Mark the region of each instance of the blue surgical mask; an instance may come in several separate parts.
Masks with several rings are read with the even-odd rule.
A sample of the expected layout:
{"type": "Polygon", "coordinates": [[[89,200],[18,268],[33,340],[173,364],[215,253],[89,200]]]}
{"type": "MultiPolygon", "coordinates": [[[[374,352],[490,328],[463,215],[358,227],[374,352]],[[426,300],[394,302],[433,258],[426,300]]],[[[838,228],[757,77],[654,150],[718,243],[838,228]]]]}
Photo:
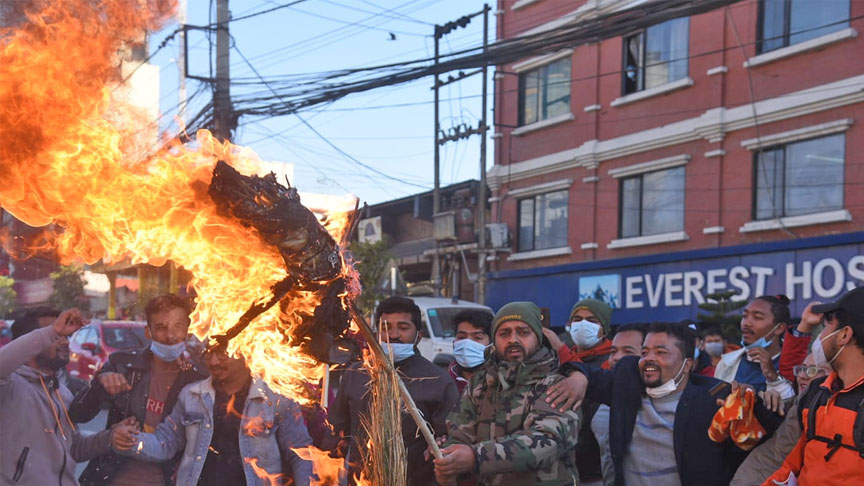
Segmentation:
{"type": "Polygon", "coordinates": [[[748,345],[744,344],[743,337],[741,342],[742,346],[747,350],[757,348],[766,348],[770,346],[771,340],[766,339],[766,337],[772,335],[775,329],[783,323],[778,323],[764,336],[761,337],[756,341],[748,345]]]}
{"type": "Polygon", "coordinates": [[[470,339],[462,339],[454,342],[453,353],[454,358],[459,366],[465,369],[472,369],[482,365],[485,361],[485,350],[489,347],[470,339]]]}
{"type": "Polygon", "coordinates": [[[390,348],[392,348],[392,358],[394,363],[397,363],[406,360],[415,354],[414,348],[414,344],[410,343],[381,343],[384,353],[388,355],[391,353],[390,348]]]}
{"type": "Polygon", "coordinates": [[[151,350],[155,356],[163,361],[169,362],[173,362],[181,357],[186,347],[185,341],[172,345],[168,345],[160,343],[152,339],[150,347],[151,350]]]}

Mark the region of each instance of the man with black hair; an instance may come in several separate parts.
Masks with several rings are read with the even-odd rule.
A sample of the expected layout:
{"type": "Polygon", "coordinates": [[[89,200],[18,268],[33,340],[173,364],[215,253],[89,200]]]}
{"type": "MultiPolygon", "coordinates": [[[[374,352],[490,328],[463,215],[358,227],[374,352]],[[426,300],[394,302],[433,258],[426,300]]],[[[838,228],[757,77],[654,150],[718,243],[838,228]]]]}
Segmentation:
{"type": "Polygon", "coordinates": [[[864,287],[858,287],[846,293],[837,302],[813,305],[808,308],[814,316],[823,318],[824,328],[811,347],[815,366],[829,365],[833,370],[828,376],[813,381],[798,402],[798,409],[802,430],[799,440],[780,468],[765,481],[762,485],[803,484],[859,485],[864,481],[864,287]]]}
{"type": "MultiPolygon", "coordinates": [[[[722,383],[713,378],[692,374],[695,340],[692,330],[679,324],[655,323],[650,326],[641,349],[641,357],[624,356],[610,372],[578,363],[569,363],[562,366],[562,372],[571,374],[579,384],[576,396],[577,402],[585,398],[610,405],[609,439],[615,471],[615,485],[620,486],[671,486],[690,485],[711,486],[727,485],[746,454],[729,440],[719,443],[713,442],[706,433],[717,410],[716,400],[729,394],[729,387],[717,389],[722,383]]],[[[779,422],[757,403],[757,417],[766,429],[773,430],[779,422]]]]}
{"type": "Polygon", "coordinates": [[[453,319],[455,332],[454,349],[453,353],[454,359],[448,370],[454,380],[461,395],[473,375],[484,363],[486,359],[486,351],[491,344],[491,327],[493,316],[487,311],[479,309],[467,309],[457,313],[453,319]]]}
{"type": "MultiPolygon", "coordinates": [[[[132,416],[142,426],[144,432],[152,432],[172,410],[179,394],[185,385],[206,378],[207,374],[184,358],[185,345],[190,319],[191,306],[187,299],[174,294],[165,294],[152,298],[145,307],[146,324],[145,333],[152,340],[148,348],[115,352],[110,355],[108,361],[94,377],[89,386],[79,392],[69,410],[71,420],[81,423],[91,421],[104,406],[109,407],[106,428],[132,416]]],[[[167,486],[172,484],[172,478],[180,456],[161,464],[142,461],[133,457],[127,457],[111,452],[90,462],[80,478],[82,486],[110,485],[115,486],[167,486]]]]}
{"type": "Polygon", "coordinates": [[[28,312],[12,325],[13,341],[0,349],[0,439],[0,484],[40,486],[53,485],[78,485],[75,475],[76,461],[86,461],[109,451],[110,429],[86,437],[82,436],[67,412],[72,395],[56,374],[69,362],[69,336],[88,323],[75,308],[59,314],[44,311],[28,312]]]}
{"type": "MultiPolygon", "coordinates": [[[[434,433],[439,436],[444,433],[447,414],[454,408],[460,396],[455,384],[446,371],[422,357],[416,347],[420,337],[421,317],[420,309],[411,299],[397,296],[386,299],[380,303],[376,311],[376,322],[380,341],[385,352],[391,355],[396,369],[422,414],[431,425],[434,433]]],[[[349,478],[353,485],[354,475],[363,469],[361,447],[366,447],[367,439],[361,424],[362,417],[368,417],[370,397],[368,391],[369,376],[360,362],[345,371],[335,399],[328,412],[328,419],[337,435],[341,434],[340,450],[347,449],[346,458],[349,465],[349,478]]],[[[434,474],[431,462],[425,461],[424,454],[426,444],[416,425],[408,414],[403,414],[402,429],[403,441],[407,451],[408,486],[424,486],[434,484],[434,474]]]]}
{"type": "MultiPolygon", "coordinates": [[[[612,340],[611,352],[606,369],[613,369],[621,359],[627,356],[639,356],[646,332],[647,326],[632,323],[616,326],[612,340]]],[[[609,441],[609,424],[610,410],[608,405],[600,404],[590,422],[591,430],[596,438],[600,451],[602,480],[605,486],[614,486],[615,476],[609,441]]]]}
{"type": "MultiPolygon", "coordinates": [[[[781,339],[784,335],[790,322],[789,300],[785,295],[757,297],[744,308],[740,325],[742,336],[742,349],[723,354],[715,369],[714,377],[727,382],[733,381],[751,386],[758,391],[766,390],[778,393],[784,399],[791,399],[795,394],[789,380],[795,380],[790,366],[786,373],[781,373],[781,352],[783,345],[781,339]]],[[[806,343],[810,341],[808,335],[804,341],[805,352],[795,364],[799,364],[806,354],[806,343]]],[[[794,337],[787,345],[792,346],[795,341],[794,337]]],[[[792,349],[784,350],[788,354],[792,349]]]]}
{"type": "Polygon", "coordinates": [[[707,376],[713,376],[721,357],[724,353],[732,350],[727,348],[724,337],[719,327],[715,325],[709,325],[703,329],[703,345],[707,355],[711,361],[711,365],[703,370],[699,373],[707,376]]]}

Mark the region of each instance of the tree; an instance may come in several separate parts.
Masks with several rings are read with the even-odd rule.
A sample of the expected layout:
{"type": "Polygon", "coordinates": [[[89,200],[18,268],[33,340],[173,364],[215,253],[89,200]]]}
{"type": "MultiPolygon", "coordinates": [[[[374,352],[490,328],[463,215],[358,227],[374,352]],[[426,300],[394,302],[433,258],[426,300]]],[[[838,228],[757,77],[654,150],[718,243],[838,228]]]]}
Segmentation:
{"type": "Polygon", "coordinates": [[[0,276],[0,317],[5,318],[12,313],[15,309],[17,294],[13,288],[14,280],[10,277],[0,276]]]}
{"type": "Polygon", "coordinates": [[[351,248],[354,258],[357,262],[357,269],[359,273],[362,286],[362,291],[357,301],[358,305],[363,312],[371,312],[377,300],[383,299],[384,295],[378,285],[381,281],[387,269],[391,256],[387,245],[383,240],[375,243],[368,243],[356,242],[352,243],[351,248]]]}
{"type": "Polygon", "coordinates": [[[726,290],[706,295],[706,302],[698,305],[699,308],[711,312],[708,314],[699,313],[697,316],[700,321],[707,324],[713,324],[719,326],[724,336],[731,342],[736,342],[740,337],[740,327],[741,313],[730,314],[747,305],[745,300],[738,301],[731,299],[740,293],[736,290],[726,290]]]}
{"type": "Polygon", "coordinates": [[[61,311],[74,307],[82,308],[82,310],[89,310],[89,300],[86,299],[84,288],[86,281],[83,274],[83,269],[71,265],[69,266],[61,266],[59,270],[50,274],[53,284],[53,293],[49,299],[49,303],[54,310],[61,311]]]}

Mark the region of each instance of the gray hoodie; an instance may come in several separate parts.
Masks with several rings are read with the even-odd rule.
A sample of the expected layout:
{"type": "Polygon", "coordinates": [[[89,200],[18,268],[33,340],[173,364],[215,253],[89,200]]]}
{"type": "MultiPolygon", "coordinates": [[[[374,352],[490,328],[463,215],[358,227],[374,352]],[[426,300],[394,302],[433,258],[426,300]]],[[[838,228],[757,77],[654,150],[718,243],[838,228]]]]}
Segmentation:
{"type": "Polygon", "coordinates": [[[85,461],[110,451],[110,430],[105,430],[87,437],[82,436],[68,418],[67,409],[73,398],[69,390],[62,383],[53,391],[49,386],[52,376],[46,375],[24,364],[52,345],[61,337],[49,326],[32,331],[0,348],[0,485],[15,485],[49,486],[53,485],[72,486],[78,484],[75,475],[76,461],[85,461]]]}

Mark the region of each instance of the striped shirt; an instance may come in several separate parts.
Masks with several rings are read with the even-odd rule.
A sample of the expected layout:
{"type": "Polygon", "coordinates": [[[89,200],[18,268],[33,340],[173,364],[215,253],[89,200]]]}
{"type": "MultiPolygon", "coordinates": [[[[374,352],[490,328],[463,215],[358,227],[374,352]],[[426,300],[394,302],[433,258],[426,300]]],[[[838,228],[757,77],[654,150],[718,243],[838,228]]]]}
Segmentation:
{"type": "Polygon", "coordinates": [[[682,392],[677,392],[655,400],[644,395],[637,415],[631,443],[623,462],[625,482],[628,486],[681,486],[673,445],[673,432],[676,409],[682,392]]]}

